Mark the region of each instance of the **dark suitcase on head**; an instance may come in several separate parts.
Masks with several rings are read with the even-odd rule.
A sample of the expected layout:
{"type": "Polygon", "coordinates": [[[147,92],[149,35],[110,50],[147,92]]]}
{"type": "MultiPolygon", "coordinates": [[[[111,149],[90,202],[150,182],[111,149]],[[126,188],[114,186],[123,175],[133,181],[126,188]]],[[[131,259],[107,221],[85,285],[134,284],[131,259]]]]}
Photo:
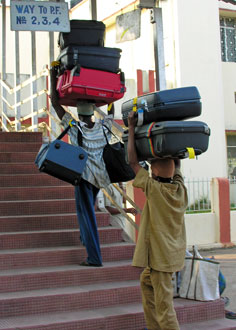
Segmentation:
{"type": "Polygon", "coordinates": [[[86,162],[88,157],[86,151],[82,148],[78,146],[76,147],[70,144],[64,142],[60,140],[66,133],[69,128],[69,126],[59,137],[50,144],[42,145],[35,160],[35,163],[38,168],[40,172],[44,172],[63,181],[67,182],[73,185],[78,185],[80,181],[82,173],[86,165],[86,162]]]}
{"type": "Polygon", "coordinates": [[[126,88],[124,82],[125,80],[123,72],[118,74],[104,71],[83,68],[78,68],[78,72],[66,70],[63,75],[58,77],[57,86],[57,90],[59,94],[59,101],[61,105],[76,106],[78,101],[82,99],[90,100],[98,106],[104,105],[112,103],[117,100],[121,99],[124,95],[126,88]]]}
{"type": "Polygon", "coordinates": [[[86,46],[80,46],[70,45],[61,51],[57,59],[60,63],[60,70],[63,74],[63,71],[73,69],[74,66],[78,64],[82,66],[82,67],[112,72],[116,73],[119,72],[119,63],[121,55],[121,49],[115,48],[104,47],[86,46]]]}
{"type": "MultiPolygon", "coordinates": [[[[154,123],[156,122],[135,128],[135,141],[138,158],[140,160],[149,160],[158,157],[169,157],[182,159],[188,157],[192,158],[205,152],[208,148],[210,129],[206,123],[199,121],[163,121],[165,122],[154,123]]],[[[125,144],[126,151],[127,153],[128,131],[127,129],[123,134],[123,140],[125,144]]]]}
{"type": "Polygon", "coordinates": [[[100,46],[104,46],[105,25],[103,22],[94,20],[70,20],[70,27],[71,31],[67,33],[63,32],[60,32],[58,38],[58,45],[61,50],[65,48],[70,45],[77,45],[100,46]]]}
{"type": "Polygon", "coordinates": [[[197,88],[195,86],[186,87],[166,90],[161,91],[147,94],[127,101],[122,104],[122,118],[125,125],[128,126],[128,116],[130,111],[136,111],[138,115],[138,127],[143,125],[155,121],[181,120],[198,116],[201,114],[201,98],[197,88]]]}

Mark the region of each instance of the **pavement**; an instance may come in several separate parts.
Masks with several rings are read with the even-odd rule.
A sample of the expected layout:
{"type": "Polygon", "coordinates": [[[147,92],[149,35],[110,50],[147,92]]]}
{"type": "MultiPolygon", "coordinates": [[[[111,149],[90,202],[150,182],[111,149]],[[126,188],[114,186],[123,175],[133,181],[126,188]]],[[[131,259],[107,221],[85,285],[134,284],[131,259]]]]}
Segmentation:
{"type": "Polygon", "coordinates": [[[226,280],[226,287],[223,293],[222,294],[223,297],[228,297],[230,301],[229,305],[226,308],[226,309],[236,313],[236,245],[235,247],[223,248],[214,248],[207,250],[203,250],[199,249],[200,254],[205,257],[209,257],[214,256],[216,261],[220,261],[220,269],[226,280]]]}

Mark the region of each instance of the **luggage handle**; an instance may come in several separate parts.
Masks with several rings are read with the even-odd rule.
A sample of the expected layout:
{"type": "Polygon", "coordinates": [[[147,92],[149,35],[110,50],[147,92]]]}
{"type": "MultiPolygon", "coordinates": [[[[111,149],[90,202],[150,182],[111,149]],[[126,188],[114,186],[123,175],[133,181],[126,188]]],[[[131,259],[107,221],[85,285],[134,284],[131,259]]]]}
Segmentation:
{"type": "Polygon", "coordinates": [[[72,77],[76,75],[80,75],[81,66],[78,64],[76,64],[71,71],[71,75],[72,77]]]}

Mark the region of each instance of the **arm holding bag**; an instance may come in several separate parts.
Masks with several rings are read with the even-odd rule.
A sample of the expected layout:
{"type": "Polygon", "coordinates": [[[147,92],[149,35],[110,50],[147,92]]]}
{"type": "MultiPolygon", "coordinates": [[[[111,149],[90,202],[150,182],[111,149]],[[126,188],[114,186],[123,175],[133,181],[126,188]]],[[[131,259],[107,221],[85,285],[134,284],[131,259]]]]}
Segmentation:
{"type": "Polygon", "coordinates": [[[103,151],[103,157],[105,164],[111,183],[124,182],[132,180],[135,176],[134,172],[130,166],[126,161],[125,157],[125,153],[124,144],[119,141],[119,142],[113,144],[109,144],[104,128],[105,127],[116,137],[109,129],[109,128],[104,125],[103,126],[103,132],[107,143],[103,151]]]}

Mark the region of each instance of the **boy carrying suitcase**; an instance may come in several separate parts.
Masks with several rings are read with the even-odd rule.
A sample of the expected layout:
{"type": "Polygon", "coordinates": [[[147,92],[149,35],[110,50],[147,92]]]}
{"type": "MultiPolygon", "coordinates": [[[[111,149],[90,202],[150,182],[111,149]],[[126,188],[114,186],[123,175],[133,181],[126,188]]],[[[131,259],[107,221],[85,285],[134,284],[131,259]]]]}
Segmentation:
{"type": "Polygon", "coordinates": [[[154,158],[151,162],[151,167],[152,177],[149,177],[149,172],[139,165],[135,144],[134,132],[137,120],[134,116],[134,112],[130,112],[128,119],[129,128],[128,147],[128,157],[129,163],[136,175],[132,186],[140,188],[144,191],[146,198],[146,202],[142,212],[139,234],[132,265],[136,267],[143,267],[144,269],[140,278],[143,305],[146,323],[148,330],[178,330],[179,326],[173,304],[173,296],[172,273],[181,270],[184,264],[186,245],[186,235],[185,230],[184,215],[188,202],[187,191],[180,170],[180,160],[154,158]]]}

